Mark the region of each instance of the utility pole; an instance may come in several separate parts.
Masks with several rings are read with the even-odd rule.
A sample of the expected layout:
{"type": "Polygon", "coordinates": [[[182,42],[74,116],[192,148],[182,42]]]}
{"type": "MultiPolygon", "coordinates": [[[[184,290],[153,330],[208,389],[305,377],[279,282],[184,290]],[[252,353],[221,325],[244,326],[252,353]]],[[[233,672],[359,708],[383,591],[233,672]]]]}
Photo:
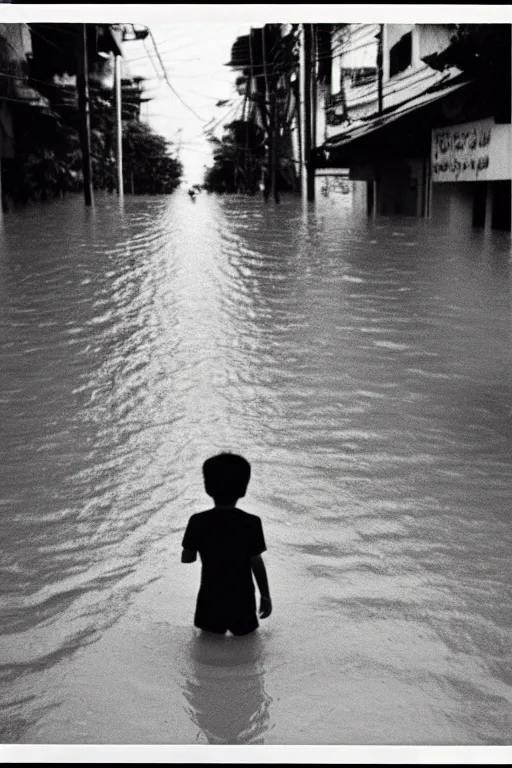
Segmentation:
{"type": "MultiPolygon", "coordinates": [[[[378,96],[378,114],[381,115],[383,111],[383,60],[384,38],[384,24],[380,24],[378,37],[377,60],[378,96]]],[[[378,180],[376,177],[372,183],[373,187],[372,192],[372,197],[371,214],[374,219],[377,217],[378,207],[378,197],[379,189],[378,180]]]]}
{"type": "Polygon", "coordinates": [[[91,154],[90,113],[90,105],[88,75],[87,38],[87,24],[80,24],[78,35],[77,80],[79,109],[81,152],[82,156],[84,198],[86,206],[92,206],[93,202],[92,179],[91,154]]]}
{"type": "Polygon", "coordinates": [[[267,172],[264,187],[264,195],[266,201],[271,193],[273,171],[272,173],[273,150],[273,116],[269,107],[269,97],[270,93],[267,63],[266,38],[266,24],[262,29],[262,48],[263,68],[265,88],[264,108],[265,118],[265,123],[267,127],[267,142],[268,146],[267,159],[267,172]]]}
{"type": "Polygon", "coordinates": [[[114,54],[114,80],[115,102],[116,145],[117,184],[117,193],[121,199],[124,195],[123,165],[122,144],[122,104],[121,81],[121,59],[119,55],[114,54]]]}
{"type": "Polygon", "coordinates": [[[304,75],[303,79],[304,87],[304,129],[303,133],[304,139],[304,151],[306,171],[306,192],[308,201],[313,202],[315,198],[314,170],[312,152],[312,142],[311,87],[311,52],[312,44],[311,25],[303,24],[304,68],[304,75]]]}
{"type": "Polygon", "coordinates": [[[380,29],[378,37],[377,63],[378,81],[378,113],[382,115],[383,107],[383,46],[384,28],[384,24],[380,24],[380,29]]]}
{"type": "Polygon", "coordinates": [[[2,182],[2,155],[1,151],[2,143],[0,139],[0,224],[2,223],[4,211],[3,208],[3,203],[2,182]]]}
{"type": "Polygon", "coordinates": [[[298,125],[299,153],[300,186],[301,190],[301,194],[304,198],[307,183],[306,168],[305,137],[305,75],[305,67],[304,24],[299,25],[299,72],[298,95],[298,113],[297,117],[298,125]]]}
{"type": "Polygon", "coordinates": [[[249,124],[253,111],[251,103],[253,96],[253,83],[254,79],[253,56],[252,39],[253,41],[253,29],[251,25],[249,33],[249,57],[250,67],[249,76],[247,82],[246,98],[247,100],[247,114],[246,118],[247,123],[246,128],[246,168],[249,190],[250,188],[251,194],[255,192],[254,185],[255,181],[254,176],[254,171],[255,163],[253,160],[252,152],[249,159],[249,136],[248,132],[249,128],[249,124]]]}
{"type": "Polygon", "coordinates": [[[312,55],[311,78],[311,113],[312,127],[311,131],[312,137],[312,149],[316,148],[317,142],[317,63],[318,59],[317,40],[317,29],[316,24],[311,24],[311,47],[312,55]]]}
{"type": "Polygon", "coordinates": [[[279,192],[277,182],[277,103],[276,90],[274,86],[270,99],[271,109],[271,123],[272,139],[271,150],[272,154],[271,159],[271,189],[276,205],[280,202],[279,192]]]}

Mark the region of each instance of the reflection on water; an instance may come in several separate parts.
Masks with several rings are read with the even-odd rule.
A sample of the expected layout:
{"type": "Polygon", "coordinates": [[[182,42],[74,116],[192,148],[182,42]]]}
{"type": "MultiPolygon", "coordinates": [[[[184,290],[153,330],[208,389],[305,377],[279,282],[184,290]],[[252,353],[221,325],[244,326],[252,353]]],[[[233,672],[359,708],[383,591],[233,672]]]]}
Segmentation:
{"type": "Polygon", "coordinates": [[[285,743],[506,743],[512,731],[511,627],[512,388],[511,384],[510,237],[397,218],[368,221],[352,195],[339,195],[339,205],[320,195],[315,208],[286,197],[278,207],[252,199],[200,195],[192,206],[185,192],[166,198],[126,198],[122,210],[114,198],[99,199],[95,211],[85,211],[80,197],[6,216],[0,239],[0,507],[0,731],[5,740],[28,742],[77,738],[128,743],[135,733],[143,743],[205,739],[210,743],[280,742],[285,743]],[[248,454],[254,470],[244,507],[262,517],[269,549],[267,559],[274,604],[264,652],[224,638],[219,646],[195,640],[182,678],[183,647],[158,644],[154,624],[192,630],[198,571],[179,563],[181,537],[188,517],[207,506],[200,469],[207,455],[226,449],[248,454]],[[401,705],[389,707],[390,691],[401,705]],[[96,648],[110,648],[103,660],[96,648]]]}
{"type": "Polygon", "coordinates": [[[199,633],[191,641],[190,654],[191,665],[189,674],[184,681],[183,691],[191,718],[198,727],[206,742],[212,744],[262,744],[268,727],[270,698],[264,691],[264,667],[262,659],[263,645],[258,632],[244,638],[218,637],[199,633]]]}

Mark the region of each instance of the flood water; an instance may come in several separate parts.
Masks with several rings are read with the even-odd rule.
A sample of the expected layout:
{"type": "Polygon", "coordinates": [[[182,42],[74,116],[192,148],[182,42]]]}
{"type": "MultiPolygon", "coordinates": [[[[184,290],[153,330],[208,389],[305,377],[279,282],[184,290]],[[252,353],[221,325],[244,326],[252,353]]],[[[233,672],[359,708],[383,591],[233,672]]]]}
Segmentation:
{"type": "Polygon", "coordinates": [[[258,199],[199,196],[195,204],[180,191],[166,198],[127,198],[122,210],[115,198],[100,198],[93,213],[78,198],[7,215],[0,238],[0,420],[1,426],[0,741],[24,744],[360,744],[507,745],[512,731],[512,436],[510,235],[439,229],[435,224],[408,219],[367,220],[352,195],[319,200],[314,209],[288,198],[277,208],[258,199]],[[189,515],[210,506],[202,486],[201,462],[220,449],[241,452],[252,462],[253,474],[243,508],[262,517],[268,548],[266,561],[275,610],[254,637],[202,640],[192,626],[200,566],[180,564],[181,537],[189,515]]]}

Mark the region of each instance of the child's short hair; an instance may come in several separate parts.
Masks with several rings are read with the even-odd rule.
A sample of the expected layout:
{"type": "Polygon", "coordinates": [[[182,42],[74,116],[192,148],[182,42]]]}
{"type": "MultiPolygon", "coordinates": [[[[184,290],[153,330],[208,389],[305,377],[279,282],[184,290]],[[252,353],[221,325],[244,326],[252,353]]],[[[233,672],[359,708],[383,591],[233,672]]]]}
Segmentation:
{"type": "Polygon", "coordinates": [[[249,462],[241,456],[230,453],[222,453],[206,460],[203,465],[203,474],[206,493],[213,498],[216,503],[232,503],[244,496],[250,479],[251,469],[249,462]]]}

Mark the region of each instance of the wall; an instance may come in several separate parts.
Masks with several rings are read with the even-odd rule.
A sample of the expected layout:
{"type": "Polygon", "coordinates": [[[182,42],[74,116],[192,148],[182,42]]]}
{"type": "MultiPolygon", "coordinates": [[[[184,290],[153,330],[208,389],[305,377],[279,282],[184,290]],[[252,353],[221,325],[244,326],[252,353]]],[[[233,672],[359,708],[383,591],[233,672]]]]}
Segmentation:
{"type": "Polygon", "coordinates": [[[432,131],[431,159],[433,172],[433,179],[435,183],[503,180],[512,179],[512,126],[505,124],[496,125],[492,117],[482,120],[450,126],[432,131]]]}
{"type": "Polygon", "coordinates": [[[12,158],[14,154],[13,131],[10,101],[2,101],[2,94],[10,99],[19,98],[18,91],[23,81],[15,78],[18,76],[22,77],[22,66],[26,61],[26,56],[31,50],[31,44],[30,33],[26,24],[18,23],[0,24],[0,52],[1,70],[13,77],[0,77],[0,158],[12,158]]]}
{"type": "Polygon", "coordinates": [[[503,180],[490,182],[492,203],[491,222],[493,228],[507,231],[511,231],[512,225],[512,183],[510,180],[504,181],[503,180]]]}
{"type": "Polygon", "coordinates": [[[12,159],[14,155],[13,128],[11,112],[6,102],[2,103],[0,99],[0,158],[12,159]]]}
{"type": "Polygon", "coordinates": [[[432,184],[432,218],[437,223],[450,227],[462,228],[466,230],[476,227],[488,230],[496,229],[511,231],[511,195],[512,185],[510,181],[499,180],[487,182],[448,182],[440,184],[432,184]]]}
{"type": "MultiPolygon", "coordinates": [[[[331,43],[332,51],[331,92],[332,96],[341,96],[341,69],[375,69],[375,74],[372,81],[365,85],[357,85],[353,84],[350,77],[345,76],[343,82],[344,95],[351,119],[357,119],[360,112],[369,114],[373,111],[373,107],[377,102],[377,78],[376,71],[377,49],[377,40],[376,36],[379,32],[379,24],[348,24],[344,30],[338,31],[333,34],[331,43]]],[[[343,130],[339,125],[326,125],[325,132],[326,138],[343,130]]],[[[339,115],[345,114],[341,103],[333,111],[339,115]]]]}
{"type": "Polygon", "coordinates": [[[422,160],[407,160],[387,165],[381,165],[377,172],[378,179],[377,190],[377,215],[390,216],[398,215],[409,216],[421,216],[424,198],[423,188],[424,178],[422,160]]]}
{"type": "Polygon", "coordinates": [[[12,23],[8,24],[0,24],[0,36],[4,38],[7,42],[8,54],[9,58],[19,61],[24,61],[27,54],[32,51],[30,33],[26,24],[18,23],[12,23]]]}
{"type": "Polygon", "coordinates": [[[460,183],[452,182],[448,182],[443,184],[437,184],[433,185],[432,194],[432,219],[447,226],[457,226],[466,229],[470,229],[473,225],[473,209],[476,190],[477,182],[460,183]]]}
{"type": "Polygon", "coordinates": [[[388,50],[392,47],[406,34],[411,31],[415,25],[413,24],[387,24],[387,36],[388,50]]]}
{"type": "Polygon", "coordinates": [[[439,52],[445,49],[449,46],[451,38],[455,32],[455,25],[431,24],[417,25],[419,30],[419,54],[420,58],[439,52]]]}
{"type": "Polygon", "coordinates": [[[319,84],[318,87],[317,97],[316,122],[317,146],[323,143],[328,136],[328,128],[326,120],[326,115],[325,104],[330,94],[330,90],[327,86],[323,86],[319,84]]]}
{"type": "MultiPolygon", "coordinates": [[[[421,57],[442,49],[448,45],[454,25],[425,24],[421,25],[401,25],[385,24],[383,40],[383,105],[384,109],[398,105],[420,94],[446,77],[446,72],[438,72],[421,61],[421,57]],[[413,30],[413,60],[409,68],[389,78],[389,53],[392,46],[405,34],[413,30]]],[[[333,34],[332,95],[341,94],[341,68],[364,67],[377,67],[377,37],[380,25],[376,24],[348,24],[348,32],[333,34]]],[[[344,87],[347,112],[353,122],[376,113],[378,108],[378,96],[377,75],[373,81],[365,85],[353,86],[348,78],[345,79],[344,87]]],[[[346,128],[346,122],[336,125],[326,125],[326,138],[343,132],[346,128]]],[[[334,112],[341,116],[344,110],[341,103],[334,108],[334,112]]]]}
{"type": "Polygon", "coordinates": [[[333,55],[341,54],[341,64],[343,68],[356,68],[373,67],[376,65],[377,47],[377,36],[380,30],[380,24],[348,24],[345,32],[342,31],[334,34],[332,43],[333,55]]]}

